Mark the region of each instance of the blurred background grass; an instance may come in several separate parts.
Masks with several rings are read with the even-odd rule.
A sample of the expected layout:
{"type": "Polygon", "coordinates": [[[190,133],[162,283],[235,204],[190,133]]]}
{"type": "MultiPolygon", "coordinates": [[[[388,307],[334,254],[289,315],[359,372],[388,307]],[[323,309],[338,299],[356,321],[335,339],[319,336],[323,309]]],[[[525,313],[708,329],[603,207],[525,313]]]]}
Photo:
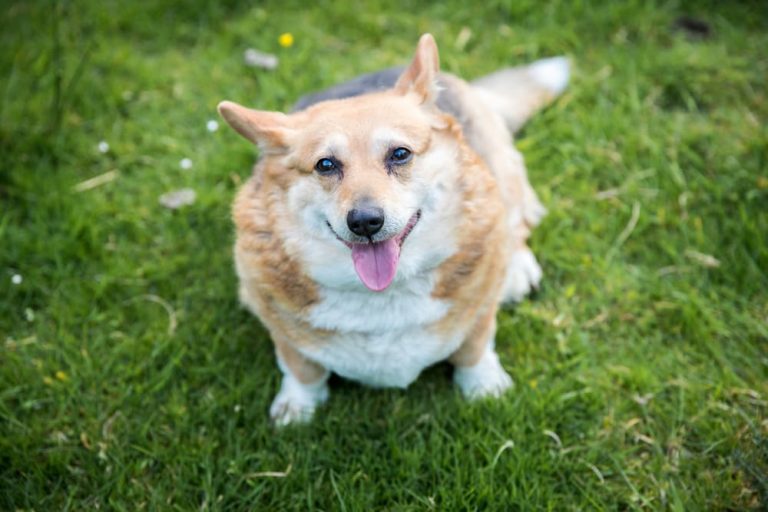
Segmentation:
{"type": "Polygon", "coordinates": [[[168,0],[151,2],[5,2],[0,9],[0,241],[0,509],[118,509],[563,510],[608,509],[740,510],[765,508],[768,497],[768,326],[768,130],[767,126],[768,12],[764,2],[538,2],[530,0],[467,2],[185,2],[168,0]],[[287,109],[300,95],[367,71],[408,62],[419,34],[428,31],[439,41],[443,69],[471,78],[510,65],[564,53],[574,59],[574,81],[564,97],[529,124],[518,140],[533,182],[551,212],[532,239],[545,271],[544,290],[534,299],[500,313],[497,346],[518,386],[501,401],[467,405],[452,388],[447,365],[430,369],[409,391],[373,390],[334,380],[331,400],[310,426],[276,432],[267,424],[267,408],[280,380],[267,334],[236,302],[229,204],[238,185],[248,174],[255,152],[230,130],[207,131],[218,101],[225,98],[267,109],[287,109]],[[158,205],[159,195],[184,186],[196,190],[197,202],[175,212],[158,205]],[[244,66],[243,53],[248,47],[277,54],[281,64],[272,72],[244,66]],[[692,16],[707,24],[708,33],[678,27],[680,16],[692,16]],[[112,180],[80,193],[73,187],[106,172],[112,180]],[[277,43],[283,32],[295,37],[290,48],[277,43]]]}

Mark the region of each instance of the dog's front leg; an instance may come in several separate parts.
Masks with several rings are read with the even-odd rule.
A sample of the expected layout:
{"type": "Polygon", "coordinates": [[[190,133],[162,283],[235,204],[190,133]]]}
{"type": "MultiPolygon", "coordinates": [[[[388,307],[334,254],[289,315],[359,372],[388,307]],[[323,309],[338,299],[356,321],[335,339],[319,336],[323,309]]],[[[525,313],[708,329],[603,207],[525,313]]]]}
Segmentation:
{"type": "Polygon", "coordinates": [[[501,365],[494,348],[494,339],[496,330],[495,307],[491,311],[472,331],[467,339],[449,359],[454,366],[454,381],[459,387],[466,398],[472,400],[490,396],[499,397],[513,385],[513,381],[501,365]]]}
{"type": "Polygon", "coordinates": [[[329,393],[327,382],[329,375],[329,371],[321,366],[306,358],[287,342],[275,340],[276,354],[279,366],[283,373],[283,378],[280,389],[270,408],[270,417],[276,426],[283,426],[295,423],[304,423],[311,420],[317,407],[328,399],[329,393]]]}

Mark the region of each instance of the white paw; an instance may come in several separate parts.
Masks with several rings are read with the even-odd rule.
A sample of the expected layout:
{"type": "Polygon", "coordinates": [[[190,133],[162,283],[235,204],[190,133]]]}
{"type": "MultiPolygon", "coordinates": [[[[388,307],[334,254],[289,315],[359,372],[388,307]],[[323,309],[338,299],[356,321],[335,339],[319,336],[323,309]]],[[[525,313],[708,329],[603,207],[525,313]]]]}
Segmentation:
{"type": "Polygon", "coordinates": [[[514,384],[511,378],[501,365],[496,354],[490,346],[482,357],[473,367],[456,367],[454,371],[454,381],[459,387],[466,398],[472,400],[487,397],[499,397],[514,384]]]}
{"type": "Polygon", "coordinates": [[[300,382],[291,375],[284,375],[280,390],[270,406],[270,416],[274,424],[279,427],[299,423],[306,423],[311,420],[317,407],[328,399],[329,391],[326,377],[317,383],[307,385],[300,382]]]}
{"type": "Polygon", "coordinates": [[[525,248],[513,252],[508,265],[503,298],[504,302],[514,301],[519,302],[532,291],[538,288],[543,274],[542,270],[530,249],[525,248]]]}

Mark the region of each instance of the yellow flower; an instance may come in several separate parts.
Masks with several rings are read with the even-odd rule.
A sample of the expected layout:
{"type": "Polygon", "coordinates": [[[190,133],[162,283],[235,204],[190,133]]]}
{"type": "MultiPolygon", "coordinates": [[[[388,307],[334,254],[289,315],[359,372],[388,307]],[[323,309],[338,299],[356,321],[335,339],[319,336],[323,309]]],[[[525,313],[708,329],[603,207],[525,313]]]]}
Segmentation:
{"type": "Polygon", "coordinates": [[[285,48],[291,47],[292,46],[294,42],[294,38],[292,34],[290,33],[284,33],[279,36],[278,41],[280,45],[281,46],[285,48]]]}
{"type": "Polygon", "coordinates": [[[63,382],[65,382],[70,379],[69,378],[67,374],[63,371],[60,370],[56,372],[55,375],[57,379],[63,382]]]}
{"type": "Polygon", "coordinates": [[[54,381],[53,380],[50,376],[44,376],[43,379],[44,384],[48,385],[52,385],[54,381]]]}

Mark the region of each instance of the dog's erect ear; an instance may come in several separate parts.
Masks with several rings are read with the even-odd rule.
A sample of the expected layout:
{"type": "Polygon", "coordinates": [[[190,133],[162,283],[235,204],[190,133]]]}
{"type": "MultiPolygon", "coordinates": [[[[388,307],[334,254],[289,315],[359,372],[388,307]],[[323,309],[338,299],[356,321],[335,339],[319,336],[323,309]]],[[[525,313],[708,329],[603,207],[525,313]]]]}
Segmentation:
{"type": "Polygon", "coordinates": [[[288,145],[287,139],[291,132],[288,116],[280,112],[262,111],[250,109],[229,101],[222,101],[218,106],[219,113],[234,129],[244,137],[258,146],[264,151],[281,149],[288,145]]]}
{"type": "Polygon", "coordinates": [[[438,92],[436,80],[439,69],[439,58],[437,45],[432,35],[427,33],[421,36],[412,62],[399,78],[394,88],[396,92],[403,94],[414,93],[419,97],[422,103],[435,101],[438,92]]]}

